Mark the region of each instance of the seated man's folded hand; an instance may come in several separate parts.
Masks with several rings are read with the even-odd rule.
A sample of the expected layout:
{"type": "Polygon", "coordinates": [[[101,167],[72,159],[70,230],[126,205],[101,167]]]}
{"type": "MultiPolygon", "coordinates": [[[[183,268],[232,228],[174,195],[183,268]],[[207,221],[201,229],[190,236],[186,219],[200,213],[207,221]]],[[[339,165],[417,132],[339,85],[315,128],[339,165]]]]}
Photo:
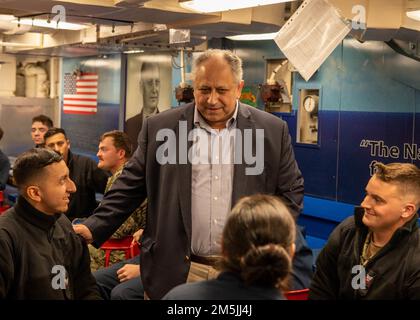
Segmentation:
{"type": "Polygon", "coordinates": [[[125,265],[117,271],[118,278],[120,281],[121,282],[127,281],[140,276],[140,267],[139,265],[131,264],[127,264],[125,265]]]}

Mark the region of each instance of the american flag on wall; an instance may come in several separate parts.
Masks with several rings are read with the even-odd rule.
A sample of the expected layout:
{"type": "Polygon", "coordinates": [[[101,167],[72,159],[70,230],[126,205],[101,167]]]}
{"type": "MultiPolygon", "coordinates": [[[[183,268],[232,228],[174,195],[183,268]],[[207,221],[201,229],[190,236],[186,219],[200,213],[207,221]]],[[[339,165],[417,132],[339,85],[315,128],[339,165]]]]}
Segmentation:
{"type": "Polygon", "coordinates": [[[77,76],[67,72],[64,76],[64,85],[63,108],[63,112],[69,114],[96,114],[97,110],[98,77],[98,73],[82,73],[77,76]]]}

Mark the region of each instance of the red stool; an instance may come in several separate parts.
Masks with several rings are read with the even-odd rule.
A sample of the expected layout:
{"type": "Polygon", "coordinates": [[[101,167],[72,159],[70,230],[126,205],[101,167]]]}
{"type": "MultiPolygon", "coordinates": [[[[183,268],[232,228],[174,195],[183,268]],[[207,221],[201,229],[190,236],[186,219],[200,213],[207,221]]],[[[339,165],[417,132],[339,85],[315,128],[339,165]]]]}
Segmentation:
{"type": "Polygon", "coordinates": [[[0,208],[0,215],[7,211],[11,206],[9,205],[5,205],[1,207],[0,208]]]}
{"type": "Polygon", "coordinates": [[[12,206],[8,205],[5,205],[4,202],[4,195],[3,191],[0,191],[0,215],[10,208],[12,206]]]}
{"type": "Polygon", "coordinates": [[[125,256],[127,260],[128,259],[132,258],[140,253],[140,250],[138,245],[135,241],[134,245],[132,242],[133,238],[132,236],[126,236],[126,237],[119,239],[110,239],[105,242],[100,248],[104,250],[105,252],[105,267],[109,266],[110,255],[111,251],[116,250],[121,250],[125,252],[125,256]]]}
{"type": "Polygon", "coordinates": [[[306,289],[290,291],[285,292],[284,294],[287,300],[308,300],[309,293],[309,289],[307,287],[306,289]]]}

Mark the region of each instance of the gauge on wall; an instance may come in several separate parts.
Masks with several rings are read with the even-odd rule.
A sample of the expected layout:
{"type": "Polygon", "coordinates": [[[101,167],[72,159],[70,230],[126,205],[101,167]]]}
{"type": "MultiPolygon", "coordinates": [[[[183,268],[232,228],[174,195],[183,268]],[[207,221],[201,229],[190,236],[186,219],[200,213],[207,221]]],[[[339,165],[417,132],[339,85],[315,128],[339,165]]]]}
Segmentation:
{"type": "Polygon", "coordinates": [[[304,98],[303,103],[303,104],[305,111],[306,111],[312,115],[317,113],[318,111],[318,103],[319,97],[315,95],[308,95],[304,98]]]}

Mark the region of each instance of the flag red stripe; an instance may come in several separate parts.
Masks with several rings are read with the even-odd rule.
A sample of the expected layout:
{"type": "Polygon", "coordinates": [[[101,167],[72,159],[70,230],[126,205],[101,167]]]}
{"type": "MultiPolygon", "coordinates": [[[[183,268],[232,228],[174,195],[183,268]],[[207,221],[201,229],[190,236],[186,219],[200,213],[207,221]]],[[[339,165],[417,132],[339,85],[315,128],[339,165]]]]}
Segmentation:
{"type": "Polygon", "coordinates": [[[97,79],[79,79],[81,78],[77,79],[77,81],[90,82],[96,82],[99,80],[97,79]]]}
{"type": "Polygon", "coordinates": [[[83,107],[90,108],[94,108],[97,106],[91,105],[87,105],[71,104],[66,103],[64,104],[63,105],[64,109],[66,107],[83,107]]]}
{"type": "Polygon", "coordinates": [[[76,85],[76,88],[97,88],[97,86],[86,86],[76,85]]]}
{"type": "Polygon", "coordinates": [[[64,110],[64,113],[69,114],[84,114],[82,115],[91,114],[96,114],[96,112],[90,112],[90,111],[88,112],[80,111],[64,110]]]}

